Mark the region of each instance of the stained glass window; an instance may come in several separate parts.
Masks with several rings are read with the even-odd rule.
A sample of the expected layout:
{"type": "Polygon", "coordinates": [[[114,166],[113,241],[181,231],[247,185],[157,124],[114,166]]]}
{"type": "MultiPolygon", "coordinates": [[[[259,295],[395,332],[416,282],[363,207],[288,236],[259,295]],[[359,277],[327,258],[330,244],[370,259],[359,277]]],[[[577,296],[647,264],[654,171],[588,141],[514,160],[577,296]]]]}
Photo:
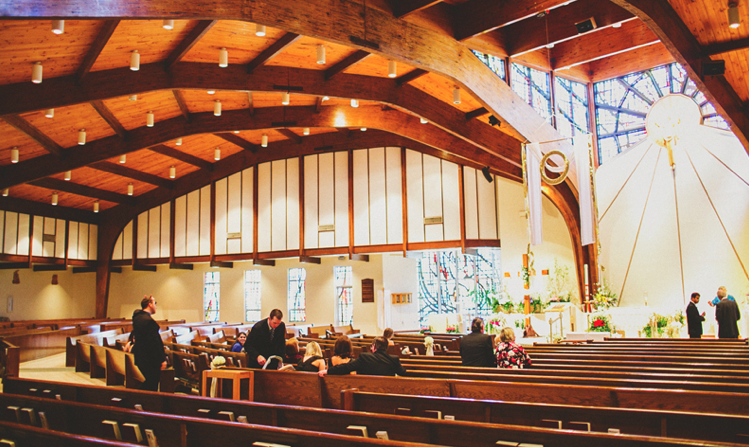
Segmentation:
{"type": "Polygon", "coordinates": [[[334,279],[337,307],[337,325],[341,326],[348,325],[353,323],[353,295],[352,291],[353,281],[352,266],[334,266],[334,279]]]}
{"type": "Polygon", "coordinates": [[[559,77],[555,77],[556,126],[558,130],[563,136],[570,137],[574,139],[579,136],[587,137],[590,131],[588,101],[588,94],[587,85],[559,77]]]}
{"type": "Polygon", "coordinates": [[[215,322],[219,321],[220,295],[220,272],[216,271],[214,272],[206,272],[204,278],[204,304],[203,304],[205,320],[207,322],[215,322]]]}
{"type": "Polygon", "coordinates": [[[674,63],[600,82],[594,84],[594,97],[596,112],[596,125],[598,134],[599,160],[602,163],[646,138],[645,121],[650,107],[660,98],[668,94],[682,94],[692,98],[700,107],[702,114],[702,124],[727,130],[731,129],[726,121],[716,113],[715,109],[698,89],[681,65],[674,63]]]}
{"type": "Polygon", "coordinates": [[[287,304],[290,322],[306,322],[306,269],[302,268],[294,268],[288,270],[288,281],[287,304]]]}
{"type": "Polygon", "coordinates": [[[475,56],[491,69],[494,73],[498,75],[501,79],[506,81],[506,74],[505,63],[504,59],[497,57],[492,55],[484,54],[475,50],[471,50],[475,56]]]}
{"type": "Polygon", "coordinates": [[[501,288],[501,266],[500,251],[495,249],[479,249],[477,256],[461,254],[457,251],[426,252],[419,262],[419,287],[420,319],[422,327],[427,328],[430,314],[459,313],[464,315],[464,321],[477,316],[486,316],[492,311],[483,297],[487,294],[497,294],[501,288]]]}
{"type": "Polygon", "coordinates": [[[261,270],[245,270],[244,292],[245,314],[245,321],[250,322],[255,322],[262,319],[261,312],[261,270]]]}
{"type": "Polygon", "coordinates": [[[551,114],[552,109],[551,104],[550,77],[548,73],[530,68],[516,63],[511,63],[511,84],[512,90],[521,97],[524,101],[530,105],[544,118],[548,118],[551,114]]]}

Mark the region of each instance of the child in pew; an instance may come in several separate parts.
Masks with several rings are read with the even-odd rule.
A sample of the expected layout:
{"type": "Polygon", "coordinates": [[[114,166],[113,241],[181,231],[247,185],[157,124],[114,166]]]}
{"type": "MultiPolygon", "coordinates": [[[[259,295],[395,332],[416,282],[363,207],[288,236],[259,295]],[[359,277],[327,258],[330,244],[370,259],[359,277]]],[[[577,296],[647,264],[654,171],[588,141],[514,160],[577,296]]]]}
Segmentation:
{"type": "Polygon", "coordinates": [[[499,340],[497,347],[497,362],[498,368],[521,369],[532,365],[531,360],[522,347],[515,343],[515,337],[514,328],[506,327],[500,331],[499,340]]]}
{"type": "Polygon", "coordinates": [[[297,366],[296,371],[312,372],[318,372],[326,369],[325,360],[324,360],[320,346],[315,341],[307,343],[305,355],[302,360],[297,366]]]}
{"type": "Polygon", "coordinates": [[[233,345],[231,351],[240,353],[243,352],[244,345],[247,338],[247,334],[245,332],[241,332],[237,337],[236,343],[233,345]]]}

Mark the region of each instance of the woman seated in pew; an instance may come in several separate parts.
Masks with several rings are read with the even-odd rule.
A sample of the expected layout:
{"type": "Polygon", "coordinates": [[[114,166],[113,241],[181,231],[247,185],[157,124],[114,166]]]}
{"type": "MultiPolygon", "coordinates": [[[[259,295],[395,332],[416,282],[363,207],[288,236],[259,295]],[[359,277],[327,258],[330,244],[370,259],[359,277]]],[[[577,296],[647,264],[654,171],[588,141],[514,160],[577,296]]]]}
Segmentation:
{"type": "Polygon", "coordinates": [[[302,359],[300,352],[298,339],[294,337],[287,340],[285,346],[285,357],[284,363],[294,365],[298,364],[302,359]]]}
{"type": "Polygon", "coordinates": [[[297,366],[296,371],[312,372],[317,372],[325,370],[326,366],[320,346],[315,342],[313,341],[308,343],[307,342],[305,355],[301,362],[297,366]]]}
{"type": "MultiPolygon", "coordinates": [[[[334,348],[334,355],[330,358],[331,366],[335,366],[346,363],[350,362],[352,359],[353,347],[352,343],[349,338],[345,334],[337,339],[334,348]]],[[[355,375],[355,372],[351,373],[355,375]]]]}
{"type": "Polygon", "coordinates": [[[392,340],[394,333],[393,329],[387,327],[384,331],[383,337],[387,340],[388,344],[388,346],[392,346],[396,343],[392,340]]]}
{"type": "Polygon", "coordinates": [[[498,368],[518,369],[522,369],[531,365],[531,359],[520,345],[515,343],[515,337],[514,328],[506,327],[500,331],[499,338],[499,342],[497,346],[497,362],[498,368]]]}
{"type": "Polygon", "coordinates": [[[237,337],[236,343],[232,346],[231,351],[232,352],[236,352],[240,353],[243,352],[244,345],[247,338],[247,334],[244,332],[240,332],[238,336],[237,337]]]}

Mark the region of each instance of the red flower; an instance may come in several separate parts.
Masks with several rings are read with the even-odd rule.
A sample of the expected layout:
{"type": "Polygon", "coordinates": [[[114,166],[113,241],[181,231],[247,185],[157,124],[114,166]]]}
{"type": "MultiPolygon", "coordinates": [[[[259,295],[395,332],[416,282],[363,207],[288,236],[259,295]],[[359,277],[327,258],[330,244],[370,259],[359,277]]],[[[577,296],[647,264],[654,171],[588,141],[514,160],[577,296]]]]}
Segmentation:
{"type": "Polygon", "coordinates": [[[596,319],[594,322],[593,326],[596,328],[605,326],[605,322],[601,319],[596,319]]]}

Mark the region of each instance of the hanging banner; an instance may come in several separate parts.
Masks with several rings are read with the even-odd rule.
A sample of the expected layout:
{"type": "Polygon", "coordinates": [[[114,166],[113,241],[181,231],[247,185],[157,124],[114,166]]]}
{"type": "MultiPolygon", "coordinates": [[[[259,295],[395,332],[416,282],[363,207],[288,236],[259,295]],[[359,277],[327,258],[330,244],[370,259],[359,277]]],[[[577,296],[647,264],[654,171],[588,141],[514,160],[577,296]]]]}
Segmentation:
{"type": "Polygon", "coordinates": [[[543,243],[542,228],[542,201],[540,164],[541,156],[540,147],[538,143],[531,143],[525,145],[523,165],[524,181],[526,197],[526,210],[529,228],[530,244],[534,246],[543,243]]]}
{"type": "Polygon", "coordinates": [[[595,217],[594,202],[592,192],[592,175],[590,138],[585,138],[581,136],[575,139],[575,159],[577,171],[577,184],[579,201],[581,242],[583,246],[595,243],[596,224],[595,217]]]}

